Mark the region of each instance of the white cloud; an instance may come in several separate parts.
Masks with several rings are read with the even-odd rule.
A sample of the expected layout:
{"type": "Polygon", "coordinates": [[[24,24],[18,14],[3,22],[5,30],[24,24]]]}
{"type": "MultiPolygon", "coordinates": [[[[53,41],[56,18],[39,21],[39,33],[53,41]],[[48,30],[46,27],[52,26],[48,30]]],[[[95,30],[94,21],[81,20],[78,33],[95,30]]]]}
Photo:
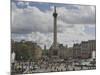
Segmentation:
{"type": "MultiPolygon", "coordinates": [[[[53,31],[53,15],[52,17],[53,9],[51,5],[51,10],[42,11],[38,8],[34,6],[35,7],[32,7],[27,4],[28,5],[27,8],[22,9],[17,7],[14,2],[13,4],[12,2],[12,26],[11,24],[12,38],[13,38],[17,40],[21,40],[21,39],[37,41],[40,45],[43,43],[42,47],[44,44],[48,45],[49,48],[52,43],[53,37],[52,33],[53,31]]],[[[57,18],[58,34],[58,41],[59,43],[63,43],[64,45],[69,44],[71,46],[73,43],[73,41],[79,42],[83,40],[94,39],[95,39],[95,36],[88,34],[83,30],[85,30],[85,26],[90,26],[96,28],[94,27],[95,23],[95,10],[94,6],[87,6],[73,5],[78,8],[76,9],[68,9],[64,7],[57,7],[58,19],[57,18]]],[[[21,5],[23,5],[23,3],[18,3],[21,5]]]]}

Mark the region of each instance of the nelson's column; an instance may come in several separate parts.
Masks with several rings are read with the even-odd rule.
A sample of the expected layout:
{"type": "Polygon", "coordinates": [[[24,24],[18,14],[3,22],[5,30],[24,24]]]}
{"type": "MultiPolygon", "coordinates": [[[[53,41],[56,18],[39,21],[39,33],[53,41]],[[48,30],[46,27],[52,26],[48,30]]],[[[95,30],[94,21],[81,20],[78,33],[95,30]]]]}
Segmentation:
{"type": "Polygon", "coordinates": [[[58,56],[58,52],[59,48],[57,42],[57,15],[58,15],[56,11],[56,7],[54,7],[53,17],[54,19],[54,26],[53,35],[54,33],[53,38],[53,42],[52,46],[51,46],[49,51],[51,51],[49,53],[51,57],[57,57],[58,56]]]}

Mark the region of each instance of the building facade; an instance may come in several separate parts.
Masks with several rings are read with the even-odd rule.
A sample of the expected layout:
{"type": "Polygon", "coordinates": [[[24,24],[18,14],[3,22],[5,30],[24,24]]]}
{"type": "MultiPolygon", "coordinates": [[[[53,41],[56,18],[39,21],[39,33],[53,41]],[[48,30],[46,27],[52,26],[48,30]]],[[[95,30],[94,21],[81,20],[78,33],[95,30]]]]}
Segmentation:
{"type": "Polygon", "coordinates": [[[96,40],[90,40],[86,41],[83,41],[79,44],[74,44],[73,47],[73,58],[78,58],[85,59],[92,58],[92,53],[94,52],[95,54],[96,50],[96,40]]]}
{"type": "Polygon", "coordinates": [[[81,58],[81,45],[79,44],[74,44],[73,47],[73,58],[81,58]]]}
{"type": "Polygon", "coordinates": [[[91,56],[91,51],[90,50],[88,41],[83,41],[81,44],[81,58],[84,58],[82,59],[86,58],[90,58],[91,56]]]}

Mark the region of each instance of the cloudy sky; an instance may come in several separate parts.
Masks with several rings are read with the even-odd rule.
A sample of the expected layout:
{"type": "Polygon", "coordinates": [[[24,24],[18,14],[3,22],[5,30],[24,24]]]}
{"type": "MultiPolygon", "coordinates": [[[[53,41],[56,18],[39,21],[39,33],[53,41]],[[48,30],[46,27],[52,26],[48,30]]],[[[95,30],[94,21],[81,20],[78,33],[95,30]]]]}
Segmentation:
{"type": "Polygon", "coordinates": [[[95,39],[95,29],[96,25],[95,14],[95,6],[81,5],[63,4],[45,3],[30,2],[12,1],[11,5],[12,11],[11,15],[12,19],[11,28],[11,38],[17,41],[19,41],[23,39],[26,40],[30,41],[34,41],[38,43],[42,48],[45,45],[47,45],[48,49],[50,47],[53,41],[53,18],[52,13],[53,15],[53,9],[55,5],[57,8],[58,18],[57,16],[57,21],[58,43],[61,43],[65,45],[68,45],[69,47],[73,45],[73,43],[80,43],[81,41],[85,41],[95,39]]]}

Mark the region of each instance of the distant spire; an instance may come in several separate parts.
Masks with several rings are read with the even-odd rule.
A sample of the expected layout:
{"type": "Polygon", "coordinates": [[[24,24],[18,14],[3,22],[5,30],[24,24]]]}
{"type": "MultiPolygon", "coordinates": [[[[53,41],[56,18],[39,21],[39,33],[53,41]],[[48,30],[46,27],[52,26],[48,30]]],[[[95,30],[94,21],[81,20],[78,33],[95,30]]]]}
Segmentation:
{"type": "Polygon", "coordinates": [[[46,50],[46,45],[44,45],[44,50],[46,50]]]}
{"type": "Polygon", "coordinates": [[[56,6],[54,6],[54,11],[56,14],[56,6]]]}

